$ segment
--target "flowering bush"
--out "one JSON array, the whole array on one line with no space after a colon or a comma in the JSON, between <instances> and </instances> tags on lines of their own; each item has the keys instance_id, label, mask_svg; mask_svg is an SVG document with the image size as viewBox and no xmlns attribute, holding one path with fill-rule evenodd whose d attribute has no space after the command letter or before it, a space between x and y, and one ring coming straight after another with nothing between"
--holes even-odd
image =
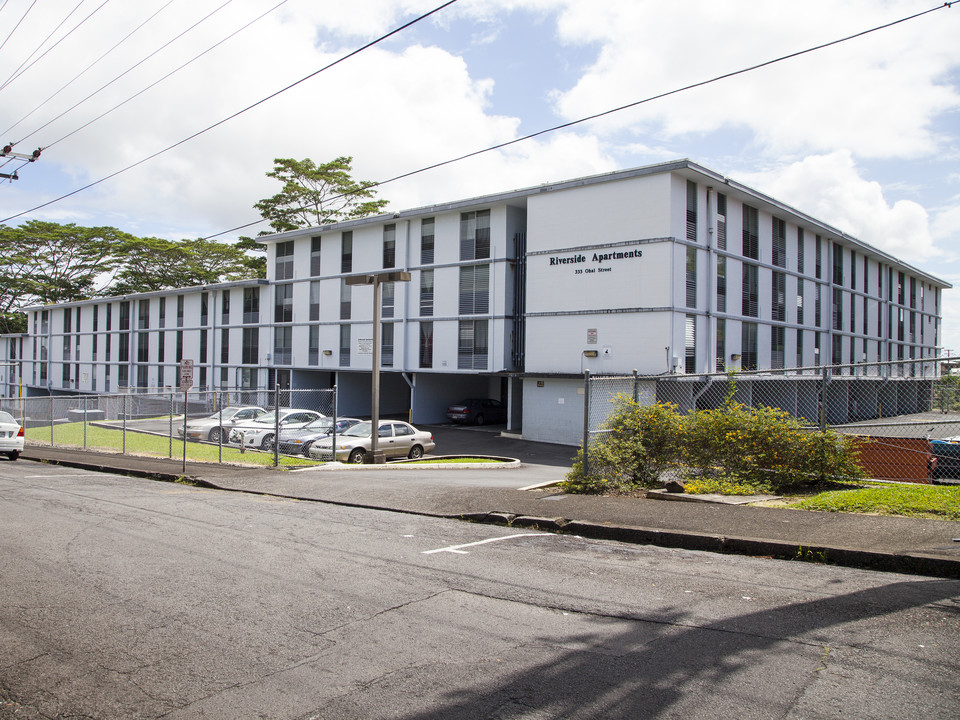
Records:
<instances>
[{"instance_id":1,"label":"flowering bush","mask_svg":"<svg viewBox=\"0 0 960 720\"><path fill-rule=\"evenodd\" d=\"M784 411L767 407L750 408L729 399L721 408L680 414L673 404L640 405L628 399L618 398L616 410L603 428L604 432L589 450L588 475L583 474L582 447L564 484L565 489L574 492L626 492L658 485L664 472L672 470L690 480L697 480L712 487L717 483L750 487L759 492L779 492L792 487L816 485L830 479L859 479L863 477L855 439L830 431L810 431Z\"/></svg>"}]
</instances>

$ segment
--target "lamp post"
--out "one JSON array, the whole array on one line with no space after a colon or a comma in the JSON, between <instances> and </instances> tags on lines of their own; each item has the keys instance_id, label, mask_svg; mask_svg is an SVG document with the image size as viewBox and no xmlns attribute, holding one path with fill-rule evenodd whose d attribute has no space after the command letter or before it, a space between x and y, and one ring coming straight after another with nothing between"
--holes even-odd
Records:
<instances>
[{"instance_id":1,"label":"lamp post","mask_svg":"<svg viewBox=\"0 0 960 720\"><path fill-rule=\"evenodd\" d=\"M409 282L412 277L409 272L401 271L392 271L373 274L358 275L345 278L345 283L350 286L363 285L372 285L374 290L373 303L373 314L371 412L371 448L370 455L372 464L383 464L384 456L378 449L379 416L380 372L381 331L381 287L384 282Z\"/></svg>"}]
</instances>

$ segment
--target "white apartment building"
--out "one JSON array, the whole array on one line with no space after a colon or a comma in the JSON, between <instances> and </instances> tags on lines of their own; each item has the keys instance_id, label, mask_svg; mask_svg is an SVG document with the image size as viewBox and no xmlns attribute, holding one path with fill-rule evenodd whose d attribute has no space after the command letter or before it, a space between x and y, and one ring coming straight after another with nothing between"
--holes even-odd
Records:
<instances>
[{"instance_id":1,"label":"white apartment building","mask_svg":"<svg viewBox=\"0 0 960 720\"><path fill-rule=\"evenodd\" d=\"M414 423L442 422L446 405L465 397L495 397L509 405L509 427L529 439L576 444L583 428L583 374L687 374L932 358L938 353L942 291L951 285L771 198L686 159L266 237L269 278L29 308L27 335L0 337L0 394L87 393L178 386L178 361L194 359L196 385L209 388L261 387L338 388L341 414L369 414L372 363L373 287L348 284L350 277L396 271L410 273L410 282L383 283L381 306L381 414L409 413Z\"/></svg>"}]
</instances>

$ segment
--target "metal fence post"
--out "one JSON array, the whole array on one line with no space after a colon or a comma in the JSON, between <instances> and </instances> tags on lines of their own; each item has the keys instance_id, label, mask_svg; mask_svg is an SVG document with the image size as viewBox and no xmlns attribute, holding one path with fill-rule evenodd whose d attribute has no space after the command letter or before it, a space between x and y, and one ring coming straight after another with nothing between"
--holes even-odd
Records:
<instances>
[{"instance_id":1,"label":"metal fence post","mask_svg":"<svg viewBox=\"0 0 960 720\"><path fill-rule=\"evenodd\" d=\"M332 407L333 420L331 438L331 454L332 452L331 462L336 461L336 447L337 429L338 395L337 384L334 384L332 391L333 392Z\"/></svg>"},{"instance_id":2,"label":"metal fence post","mask_svg":"<svg viewBox=\"0 0 960 720\"><path fill-rule=\"evenodd\" d=\"M169 439L168 458L172 459L173 435L173 420L175 409L175 394L171 391L170 396L169 428Z\"/></svg>"},{"instance_id":3,"label":"metal fence post","mask_svg":"<svg viewBox=\"0 0 960 720\"><path fill-rule=\"evenodd\" d=\"M223 420L222 418L223 404L221 400L218 409L218 463L222 465L223 437Z\"/></svg>"},{"instance_id":4,"label":"metal fence post","mask_svg":"<svg viewBox=\"0 0 960 720\"><path fill-rule=\"evenodd\" d=\"M125 392L122 396L122 454L126 455L126 431L127 409L127 395Z\"/></svg>"},{"instance_id":5,"label":"metal fence post","mask_svg":"<svg viewBox=\"0 0 960 720\"><path fill-rule=\"evenodd\" d=\"M584 480L589 476L589 428L590 406L590 372L588 368L584 373L584 415L583 438L583 459L582 463Z\"/></svg>"},{"instance_id":6,"label":"metal fence post","mask_svg":"<svg viewBox=\"0 0 960 720\"><path fill-rule=\"evenodd\" d=\"M826 394L827 390L828 365L824 365L822 368L820 395L820 411L819 424L821 432L826 431L826 414L827 398Z\"/></svg>"},{"instance_id":7,"label":"metal fence post","mask_svg":"<svg viewBox=\"0 0 960 720\"><path fill-rule=\"evenodd\" d=\"M274 395L274 427L275 431L273 441L274 448L273 449L273 463L274 467L278 467L279 463L279 428L280 426L279 415L280 389L279 382L275 382Z\"/></svg>"},{"instance_id":8,"label":"metal fence post","mask_svg":"<svg viewBox=\"0 0 960 720\"><path fill-rule=\"evenodd\" d=\"M639 402L639 387L638 370L634 368L633 373L633 401L635 404Z\"/></svg>"},{"instance_id":9,"label":"metal fence post","mask_svg":"<svg viewBox=\"0 0 960 720\"><path fill-rule=\"evenodd\" d=\"M55 444L54 435L54 398L51 394L50 401L50 442L52 448Z\"/></svg>"},{"instance_id":10,"label":"metal fence post","mask_svg":"<svg viewBox=\"0 0 960 720\"><path fill-rule=\"evenodd\" d=\"M87 396L83 396L83 447L85 451L87 448Z\"/></svg>"}]
</instances>

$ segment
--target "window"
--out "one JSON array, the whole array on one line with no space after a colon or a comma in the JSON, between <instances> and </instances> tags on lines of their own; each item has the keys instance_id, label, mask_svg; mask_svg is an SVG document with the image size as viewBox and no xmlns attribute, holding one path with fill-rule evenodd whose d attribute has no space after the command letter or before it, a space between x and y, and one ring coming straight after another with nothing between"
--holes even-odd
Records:
<instances>
[{"instance_id":1,"label":"window","mask_svg":"<svg viewBox=\"0 0 960 720\"><path fill-rule=\"evenodd\" d=\"M802 228L798 228L797 233L797 271L801 274L805 272L805 243L804 232Z\"/></svg>"},{"instance_id":2,"label":"window","mask_svg":"<svg viewBox=\"0 0 960 720\"><path fill-rule=\"evenodd\" d=\"M815 241L815 268L816 278L821 279L822 277L822 240L820 236L816 234Z\"/></svg>"},{"instance_id":3,"label":"window","mask_svg":"<svg viewBox=\"0 0 960 720\"><path fill-rule=\"evenodd\" d=\"M201 305L200 322L200 326L205 326L208 324L209 308L209 293L203 291L200 298Z\"/></svg>"},{"instance_id":4,"label":"window","mask_svg":"<svg viewBox=\"0 0 960 720\"><path fill-rule=\"evenodd\" d=\"M47 335L49 328L49 311L44 309L41 313L41 329L40 331L42 335ZM109 321L111 307L108 303L107 308L107 313L108 319L107 330L111 329Z\"/></svg>"},{"instance_id":5,"label":"window","mask_svg":"<svg viewBox=\"0 0 960 720\"><path fill-rule=\"evenodd\" d=\"M772 305L771 316L772 320L783 322L786 320L786 306L785 293L786 277L785 273L779 272L773 272L771 289L772 297Z\"/></svg>"},{"instance_id":6,"label":"window","mask_svg":"<svg viewBox=\"0 0 960 720\"><path fill-rule=\"evenodd\" d=\"M340 319L350 319L351 315L352 286L346 284L345 279L341 278L340 297Z\"/></svg>"},{"instance_id":7,"label":"window","mask_svg":"<svg viewBox=\"0 0 960 720\"><path fill-rule=\"evenodd\" d=\"M838 244L833 244L833 283L836 285L843 285L844 276L843 265L843 247Z\"/></svg>"},{"instance_id":8,"label":"window","mask_svg":"<svg viewBox=\"0 0 960 720\"><path fill-rule=\"evenodd\" d=\"M422 270L420 274L420 316L432 316L434 308L434 270Z\"/></svg>"},{"instance_id":9,"label":"window","mask_svg":"<svg viewBox=\"0 0 960 720\"><path fill-rule=\"evenodd\" d=\"M687 195L686 216L686 239L693 242L697 242L697 185L692 181L688 180L686 184Z\"/></svg>"},{"instance_id":10,"label":"window","mask_svg":"<svg viewBox=\"0 0 960 720\"><path fill-rule=\"evenodd\" d=\"M321 236L315 236L311 238L310 274L313 277L321 275Z\"/></svg>"},{"instance_id":11,"label":"window","mask_svg":"<svg viewBox=\"0 0 960 720\"><path fill-rule=\"evenodd\" d=\"M742 305L741 314L747 316L754 317L758 317L758 266L747 264L743 264L742 269L743 273L742 282Z\"/></svg>"},{"instance_id":12,"label":"window","mask_svg":"<svg viewBox=\"0 0 960 720\"><path fill-rule=\"evenodd\" d=\"M386 323L381 326L381 350L380 361L382 367L392 367L394 363L394 323Z\"/></svg>"},{"instance_id":13,"label":"window","mask_svg":"<svg viewBox=\"0 0 960 720\"><path fill-rule=\"evenodd\" d=\"M718 312L726 312L726 257L722 256L718 256L717 261L717 280L716 291L717 295L716 302Z\"/></svg>"},{"instance_id":14,"label":"window","mask_svg":"<svg viewBox=\"0 0 960 720\"><path fill-rule=\"evenodd\" d=\"M350 364L350 360L351 350L350 346L351 340L351 326L346 324L340 325L339 350L339 365L347 368Z\"/></svg>"},{"instance_id":15,"label":"window","mask_svg":"<svg viewBox=\"0 0 960 720\"><path fill-rule=\"evenodd\" d=\"M383 237L382 260L384 269L394 268L396 261L396 224L386 224L383 229Z\"/></svg>"},{"instance_id":16,"label":"window","mask_svg":"<svg viewBox=\"0 0 960 720\"><path fill-rule=\"evenodd\" d=\"M459 324L458 341L458 369L469 369L486 370L488 363L488 320L461 320Z\"/></svg>"},{"instance_id":17,"label":"window","mask_svg":"<svg viewBox=\"0 0 960 720\"><path fill-rule=\"evenodd\" d=\"M686 293L685 300L687 308L696 308L697 304L697 249L693 247L686 247Z\"/></svg>"},{"instance_id":18,"label":"window","mask_svg":"<svg viewBox=\"0 0 960 720\"><path fill-rule=\"evenodd\" d=\"M221 325L228 325L230 322L230 301L231 291L227 290L223 290L221 296Z\"/></svg>"},{"instance_id":19,"label":"window","mask_svg":"<svg viewBox=\"0 0 960 720\"><path fill-rule=\"evenodd\" d=\"M308 343L308 363L315 366L319 364L319 326L315 325L309 326Z\"/></svg>"},{"instance_id":20,"label":"window","mask_svg":"<svg viewBox=\"0 0 960 720\"><path fill-rule=\"evenodd\" d=\"M253 328L243 328L242 335L242 340L241 363L247 365L259 365L259 327Z\"/></svg>"},{"instance_id":21,"label":"window","mask_svg":"<svg viewBox=\"0 0 960 720\"><path fill-rule=\"evenodd\" d=\"M341 233L341 273L352 272L352 231L346 231Z\"/></svg>"},{"instance_id":22,"label":"window","mask_svg":"<svg viewBox=\"0 0 960 720\"><path fill-rule=\"evenodd\" d=\"M158 328L165 328L166 302L166 297L160 297L158 300ZM96 313L95 315L95 326L96 324Z\"/></svg>"},{"instance_id":23,"label":"window","mask_svg":"<svg viewBox=\"0 0 960 720\"><path fill-rule=\"evenodd\" d=\"M822 315L822 301L821 286L818 284L815 285L816 294L815 299L815 327L821 327Z\"/></svg>"},{"instance_id":24,"label":"window","mask_svg":"<svg viewBox=\"0 0 960 720\"><path fill-rule=\"evenodd\" d=\"M293 283L284 283L275 286L275 305L274 322L281 323L288 322L292 322L293 288Z\"/></svg>"},{"instance_id":25,"label":"window","mask_svg":"<svg viewBox=\"0 0 960 720\"><path fill-rule=\"evenodd\" d=\"M772 264L779 267L786 267L786 224L784 220L774 217L772 225Z\"/></svg>"},{"instance_id":26,"label":"window","mask_svg":"<svg viewBox=\"0 0 960 720\"><path fill-rule=\"evenodd\" d=\"M419 367L424 368L433 368L433 322L419 322L420 330L419 357Z\"/></svg>"},{"instance_id":27,"label":"window","mask_svg":"<svg viewBox=\"0 0 960 720\"><path fill-rule=\"evenodd\" d=\"M118 386L122 388L129 387L129 367L126 365L120 365L118 368Z\"/></svg>"},{"instance_id":28,"label":"window","mask_svg":"<svg viewBox=\"0 0 960 720\"><path fill-rule=\"evenodd\" d=\"M245 288L243 295L243 324L259 324L259 310L260 288L255 286L254 288Z\"/></svg>"},{"instance_id":29,"label":"window","mask_svg":"<svg viewBox=\"0 0 960 720\"><path fill-rule=\"evenodd\" d=\"M459 296L459 314L464 315L488 313L489 309L489 265L480 265L476 266L460 267Z\"/></svg>"},{"instance_id":30,"label":"window","mask_svg":"<svg viewBox=\"0 0 960 720\"><path fill-rule=\"evenodd\" d=\"M70 309L66 308L63 312L63 332L68 333L72 332L72 313Z\"/></svg>"},{"instance_id":31,"label":"window","mask_svg":"<svg viewBox=\"0 0 960 720\"><path fill-rule=\"evenodd\" d=\"M91 359L95 362L98 358L98 335L94 334L91 339L92 339Z\"/></svg>"},{"instance_id":32,"label":"window","mask_svg":"<svg viewBox=\"0 0 960 720\"><path fill-rule=\"evenodd\" d=\"M851 333L856 332L856 309L858 298L856 295L850 295L850 324L849 328Z\"/></svg>"},{"instance_id":33,"label":"window","mask_svg":"<svg viewBox=\"0 0 960 720\"><path fill-rule=\"evenodd\" d=\"M130 358L130 338L129 334L121 334L119 337L119 361L123 363L129 362Z\"/></svg>"},{"instance_id":34,"label":"window","mask_svg":"<svg viewBox=\"0 0 960 720\"><path fill-rule=\"evenodd\" d=\"M718 193L717 198L717 248L725 251L727 247L726 219L727 213L727 199L726 194Z\"/></svg>"},{"instance_id":35,"label":"window","mask_svg":"<svg viewBox=\"0 0 960 720\"><path fill-rule=\"evenodd\" d=\"M220 348L220 363L225 366L229 361L229 330L225 328L221 329Z\"/></svg>"},{"instance_id":36,"label":"window","mask_svg":"<svg viewBox=\"0 0 960 720\"><path fill-rule=\"evenodd\" d=\"M743 204L742 213L743 217L742 238L742 256L753 259L759 259L759 230L758 209Z\"/></svg>"},{"instance_id":37,"label":"window","mask_svg":"<svg viewBox=\"0 0 960 720\"><path fill-rule=\"evenodd\" d=\"M287 365L291 364L292 358L292 327L288 326L274 328L273 364Z\"/></svg>"},{"instance_id":38,"label":"window","mask_svg":"<svg viewBox=\"0 0 960 720\"><path fill-rule=\"evenodd\" d=\"M460 224L460 260L467 260L484 259L490 257L490 210L462 213Z\"/></svg>"},{"instance_id":39,"label":"window","mask_svg":"<svg viewBox=\"0 0 960 720\"><path fill-rule=\"evenodd\" d=\"M175 358L178 362L183 359L183 331L179 330L176 333L176 344L175 346L176 356Z\"/></svg>"},{"instance_id":40,"label":"window","mask_svg":"<svg viewBox=\"0 0 960 720\"><path fill-rule=\"evenodd\" d=\"M206 363L208 360L208 332L206 329L202 329L198 332L200 333L199 342L199 363Z\"/></svg>"},{"instance_id":41,"label":"window","mask_svg":"<svg viewBox=\"0 0 960 720\"><path fill-rule=\"evenodd\" d=\"M775 326L771 328L771 368L778 369L784 368L785 364L784 350L785 342L785 328L781 326Z\"/></svg>"},{"instance_id":42,"label":"window","mask_svg":"<svg viewBox=\"0 0 960 720\"><path fill-rule=\"evenodd\" d=\"M742 323L741 340L741 370L757 370L757 350L758 346L757 335L757 323Z\"/></svg>"},{"instance_id":43,"label":"window","mask_svg":"<svg viewBox=\"0 0 960 720\"><path fill-rule=\"evenodd\" d=\"M157 339L157 359L159 363L165 363L165 340L166 332L159 332ZM158 382L158 385L162 385L162 383Z\"/></svg>"},{"instance_id":44,"label":"window","mask_svg":"<svg viewBox=\"0 0 960 720\"><path fill-rule=\"evenodd\" d=\"M421 231L420 260L421 264L434 264L435 222L434 218L424 218L421 222Z\"/></svg>"},{"instance_id":45,"label":"window","mask_svg":"<svg viewBox=\"0 0 960 720\"><path fill-rule=\"evenodd\" d=\"M833 290L832 313L832 329L837 330L842 330L842 323L843 313L842 311L843 295L842 289L836 288Z\"/></svg>"},{"instance_id":46,"label":"window","mask_svg":"<svg viewBox=\"0 0 960 720\"><path fill-rule=\"evenodd\" d=\"M137 329L145 329L149 328L149 299L140 299L137 304L138 310L138 316Z\"/></svg>"},{"instance_id":47,"label":"window","mask_svg":"<svg viewBox=\"0 0 960 720\"><path fill-rule=\"evenodd\" d=\"M395 291L396 285L392 282L386 282L381 284L381 318L393 318L395 309Z\"/></svg>"},{"instance_id":48,"label":"window","mask_svg":"<svg viewBox=\"0 0 960 720\"><path fill-rule=\"evenodd\" d=\"M850 288L852 289L856 289L856 272L857 268L856 261L856 255L855 251L851 250L850 255L850 265L851 269Z\"/></svg>"},{"instance_id":49,"label":"window","mask_svg":"<svg viewBox=\"0 0 960 720\"><path fill-rule=\"evenodd\" d=\"M137 363L149 363L149 333L145 332L139 332L137 335Z\"/></svg>"},{"instance_id":50,"label":"window","mask_svg":"<svg viewBox=\"0 0 960 720\"><path fill-rule=\"evenodd\" d=\"M721 318L716 320L716 372L723 372L725 369L726 342L725 340L726 320Z\"/></svg>"},{"instance_id":51,"label":"window","mask_svg":"<svg viewBox=\"0 0 960 720\"><path fill-rule=\"evenodd\" d=\"M309 306L309 317L310 321L318 321L320 318L320 292L321 286L320 281L311 281L310 285Z\"/></svg>"},{"instance_id":52,"label":"window","mask_svg":"<svg viewBox=\"0 0 960 720\"><path fill-rule=\"evenodd\" d=\"M796 360L795 365L802 368L804 360L803 357L804 336L804 332L801 328L796 331Z\"/></svg>"},{"instance_id":53,"label":"window","mask_svg":"<svg viewBox=\"0 0 960 720\"><path fill-rule=\"evenodd\" d=\"M275 253L275 280L285 280L294 278L294 240L277 243Z\"/></svg>"},{"instance_id":54,"label":"window","mask_svg":"<svg viewBox=\"0 0 960 720\"><path fill-rule=\"evenodd\" d=\"M832 335L831 360L830 364L834 365L838 365L842 363L842 341L843 339L841 335Z\"/></svg>"},{"instance_id":55,"label":"window","mask_svg":"<svg viewBox=\"0 0 960 720\"><path fill-rule=\"evenodd\" d=\"M696 373L696 315L685 315L685 356L684 373Z\"/></svg>"},{"instance_id":56,"label":"window","mask_svg":"<svg viewBox=\"0 0 960 720\"><path fill-rule=\"evenodd\" d=\"M796 307L797 317L796 322L803 325L804 319L803 298L804 294L804 283L802 278L797 278L797 284Z\"/></svg>"},{"instance_id":57,"label":"window","mask_svg":"<svg viewBox=\"0 0 960 720\"><path fill-rule=\"evenodd\" d=\"M124 331L130 329L130 301L124 301L120 303L119 330ZM65 332L69 332L69 322L65 320Z\"/></svg>"}]
</instances>

